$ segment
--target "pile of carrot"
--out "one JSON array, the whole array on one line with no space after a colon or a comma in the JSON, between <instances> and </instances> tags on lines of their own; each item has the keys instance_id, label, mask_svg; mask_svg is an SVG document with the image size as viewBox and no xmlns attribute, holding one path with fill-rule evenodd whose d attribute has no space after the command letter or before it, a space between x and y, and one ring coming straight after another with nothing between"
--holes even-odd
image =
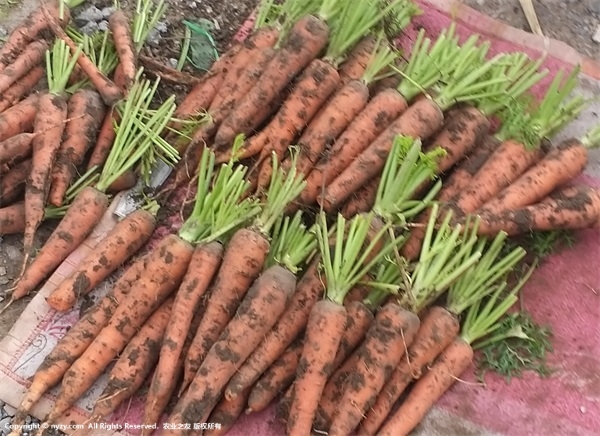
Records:
<instances>
[{"instance_id":1,"label":"pile of carrot","mask_svg":"<svg viewBox=\"0 0 600 436\"><path fill-rule=\"evenodd\" d=\"M222 428L206 432L224 434L241 414L261 411L279 398L277 413L290 435L408 434L468 367L478 345L501 339L492 333L533 271L515 279L511 274L526 253L522 247L507 249L511 236L529 232L600 227L600 191L576 181L586 165L588 149L600 145L600 126L554 147L548 142L584 109L586 102L573 94L579 70L557 73L541 102L530 97L530 89L549 73L522 52L489 56L490 45L475 35L461 42L452 25L433 40L419 31L410 54L401 56L389 40L421 12L410 0L351 2L340 0L261 0L253 32L246 41L232 45L176 106L173 97L155 105L154 95L161 83L147 80L135 61L146 36L164 8L147 0L137 0L145 18L129 22L123 10L115 13L108 32L90 39L68 26L68 8L44 6L29 19L42 20L55 41L40 39L40 32L9 40L14 47L0 56L0 88L8 69L24 69L7 87L0 102L0 177L12 181L0 190L0 233L24 233L26 256L33 251L36 229L44 219L62 218L57 228L16 283L11 302L35 290L91 232L108 207L112 195L147 174L157 158L176 166L170 178L145 207L122 219L45 299L52 310L67 311L132 258L110 290L65 334L34 375L15 417L17 425L48 390L61 386L45 423L59 421L105 372L109 383L96 400L90 421L104 420L137 393L144 392L142 434L150 434L161 420L167 423L161 434L200 434L190 423L219 422ZM150 250L144 248L157 225L156 211L176 189L187 195L192 208L183 208L184 223ZM47 92L29 93L42 74L44 58L49 80Z\"/></svg>"}]
</instances>

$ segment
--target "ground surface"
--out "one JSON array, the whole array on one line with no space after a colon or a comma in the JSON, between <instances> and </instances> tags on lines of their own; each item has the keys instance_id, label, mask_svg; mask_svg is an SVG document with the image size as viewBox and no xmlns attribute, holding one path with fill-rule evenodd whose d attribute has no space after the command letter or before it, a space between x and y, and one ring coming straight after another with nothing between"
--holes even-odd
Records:
<instances>
[{"instance_id":1,"label":"ground surface","mask_svg":"<svg viewBox=\"0 0 600 436\"><path fill-rule=\"evenodd\" d=\"M241 24L255 6L258 0L167 0L168 8L160 27L161 32L157 33L147 48L148 53L157 57L167 64L178 58L181 47L180 43L184 30L183 19L194 21L199 18L207 18L214 23L214 36L219 52L223 51ZM593 33L600 24L600 0L546 0L534 2L541 26L546 35L564 41L581 52L600 61L600 44L592 40ZM518 0L465 0L465 3L486 14L504 21L515 27L528 30L528 26ZM0 241L0 299L19 272L21 257L20 237L6 237ZM25 16L37 4L37 0L0 0L0 37L8 31ZM16 303L0 316L0 339L5 336L28 302L28 298ZM88 1L72 12L76 18L79 12L93 5L100 9L111 5L112 1L103 0L94 2ZM132 7L135 3L130 0L122 0L124 7ZM48 226L40 232L40 240L48 235Z\"/></svg>"}]
</instances>

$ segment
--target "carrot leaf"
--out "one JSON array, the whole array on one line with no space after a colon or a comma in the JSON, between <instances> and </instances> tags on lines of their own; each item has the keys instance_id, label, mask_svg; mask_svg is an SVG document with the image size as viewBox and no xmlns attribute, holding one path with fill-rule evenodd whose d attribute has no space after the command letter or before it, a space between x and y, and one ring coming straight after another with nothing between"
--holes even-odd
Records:
<instances>
[{"instance_id":1,"label":"carrot leaf","mask_svg":"<svg viewBox=\"0 0 600 436\"><path fill-rule=\"evenodd\" d=\"M166 7L164 0L160 0L156 3L152 0L137 0L135 12L133 15L132 30L132 38L135 50L138 54L140 52L144 43L153 29L164 14Z\"/></svg>"},{"instance_id":2,"label":"carrot leaf","mask_svg":"<svg viewBox=\"0 0 600 436\"><path fill-rule=\"evenodd\" d=\"M361 79L367 86L381 78L380 73L382 71L387 67L394 64L399 56L399 54L387 41L382 31L379 35L372 53L371 53L370 58Z\"/></svg>"},{"instance_id":3,"label":"carrot leaf","mask_svg":"<svg viewBox=\"0 0 600 436\"><path fill-rule=\"evenodd\" d=\"M404 242L404 237L395 238L391 241L385 240L384 236L392 226L385 224L373 235L369 236L369 230L372 224L374 217L373 213L358 215L351 219L347 226L347 221L340 213L332 230L333 247L331 247L330 234L325 213L321 212L318 217L315 229L327 286L326 297L341 305L347 293L381 260Z\"/></svg>"},{"instance_id":4,"label":"carrot leaf","mask_svg":"<svg viewBox=\"0 0 600 436\"><path fill-rule=\"evenodd\" d=\"M581 140L581 142L585 147L590 149L595 148L600 146L600 123L598 125L592 128L585 134Z\"/></svg>"},{"instance_id":5,"label":"carrot leaf","mask_svg":"<svg viewBox=\"0 0 600 436\"><path fill-rule=\"evenodd\" d=\"M46 50L46 64L48 87L49 93L54 94L60 94L64 92L68 81L72 71L82 50L80 45L73 56L70 55L70 49L62 39L57 39L54 44L51 50Z\"/></svg>"},{"instance_id":6,"label":"carrot leaf","mask_svg":"<svg viewBox=\"0 0 600 436\"><path fill-rule=\"evenodd\" d=\"M205 148L201 158L198 174L198 186L193 210L182 226L178 233L181 238L193 244L201 244L219 240L223 241L235 230L260 212L260 207L255 199L249 197L241 199L250 187L249 182L244 179L247 171L247 166L237 165L233 159L220 167L215 178L215 157L213 152ZM243 136L238 136L235 142L243 142Z\"/></svg>"},{"instance_id":7,"label":"carrot leaf","mask_svg":"<svg viewBox=\"0 0 600 436\"><path fill-rule=\"evenodd\" d=\"M299 196L306 186L306 182L303 175L298 173L296 169L296 162L297 154L292 147L290 150L291 162L290 169L285 169L280 167L276 153L272 152L272 163L273 169L268 189L266 193L266 201L260 214L254 221L254 225L263 235L269 235L275 223L284 212L288 205Z\"/></svg>"},{"instance_id":8,"label":"carrot leaf","mask_svg":"<svg viewBox=\"0 0 600 436\"><path fill-rule=\"evenodd\" d=\"M377 265L371 273L373 280L365 281L359 283L372 289L363 301L366 306L375 310L391 295L400 295L403 268L391 256L387 256ZM406 297L406 292L402 292L403 296ZM404 305L401 301L399 305Z\"/></svg>"},{"instance_id":9,"label":"carrot leaf","mask_svg":"<svg viewBox=\"0 0 600 436\"><path fill-rule=\"evenodd\" d=\"M417 206L421 204L422 211L441 188L441 184L434 185L434 192L430 192L423 200L413 200L419 189L430 180L435 178L437 167L436 161L446 153L443 149L437 148L427 153L423 153L421 140L398 134L394 139L392 147L386 161L378 188L375 202L372 210L385 221L389 221L395 224L404 225L411 218L420 212Z\"/></svg>"},{"instance_id":10,"label":"carrot leaf","mask_svg":"<svg viewBox=\"0 0 600 436\"><path fill-rule=\"evenodd\" d=\"M315 233L307 228L302 219L302 211L297 211L293 218L286 216L280 217L273 228L269 254L265 264L267 267L275 265L281 265L290 271L295 274L300 270L301 265L306 263L316 252L317 244Z\"/></svg>"},{"instance_id":11,"label":"carrot leaf","mask_svg":"<svg viewBox=\"0 0 600 436\"><path fill-rule=\"evenodd\" d=\"M278 47L285 41L286 41L290 31L296 22L305 15L313 14L317 12L323 1L324 0L284 0L280 7L278 21L280 21L280 35L276 47Z\"/></svg>"}]
</instances>

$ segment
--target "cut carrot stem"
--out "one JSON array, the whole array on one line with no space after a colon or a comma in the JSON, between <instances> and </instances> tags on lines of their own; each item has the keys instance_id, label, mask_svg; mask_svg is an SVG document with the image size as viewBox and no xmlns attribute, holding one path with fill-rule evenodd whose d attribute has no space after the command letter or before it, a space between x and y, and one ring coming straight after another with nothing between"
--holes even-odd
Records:
<instances>
[{"instance_id":1,"label":"cut carrot stem","mask_svg":"<svg viewBox=\"0 0 600 436\"><path fill-rule=\"evenodd\" d=\"M18 134L30 131L33 127L35 116L38 110L38 104L39 98L38 94L32 94L20 102L9 108L0 114L0 142Z\"/></svg>"},{"instance_id":2,"label":"cut carrot stem","mask_svg":"<svg viewBox=\"0 0 600 436\"><path fill-rule=\"evenodd\" d=\"M39 81L44 75L44 71L41 66L37 66L30 71L24 76L11 85L0 97L0 113L6 110L19 102L22 98L33 90Z\"/></svg>"},{"instance_id":3,"label":"cut carrot stem","mask_svg":"<svg viewBox=\"0 0 600 436\"><path fill-rule=\"evenodd\" d=\"M110 371L107 385L95 403L92 412L92 420L96 422L110 415L126 400L136 393L152 370L158 359L158 355L168 321L172 312L173 298L171 297L164 302L149 318L127 345Z\"/></svg>"},{"instance_id":4,"label":"cut carrot stem","mask_svg":"<svg viewBox=\"0 0 600 436\"><path fill-rule=\"evenodd\" d=\"M144 210L136 210L119 222L82 261L69 276L54 289L46 299L47 303L57 311L66 311L72 308L81 297L87 294L121 265L131 256L135 254L148 239L154 230L156 222L152 214Z\"/></svg>"}]
</instances>

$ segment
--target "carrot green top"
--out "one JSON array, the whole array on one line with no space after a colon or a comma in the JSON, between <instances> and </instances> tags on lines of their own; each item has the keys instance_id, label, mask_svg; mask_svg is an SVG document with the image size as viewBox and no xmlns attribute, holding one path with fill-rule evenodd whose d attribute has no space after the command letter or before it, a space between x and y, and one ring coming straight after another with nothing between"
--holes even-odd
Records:
<instances>
[{"instance_id":1,"label":"carrot green top","mask_svg":"<svg viewBox=\"0 0 600 436\"><path fill-rule=\"evenodd\" d=\"M60 94L64 93L67 83L81 51L81 47L76 51L75 55L71 56L69 48L63 40L57 39L54 43L51 49L46 51L46 64L47 78L49 93L54 94Z\"/></svg>"},{"instance_id":2,"label":"carrot green top","mask_svg":"<svg viewBox=\"0 0 600 436\"><path fill-rule=\"evenodd\" d=\"M158 77L153 85L147 80L140 80L142 72L140 69L126 99L118 103L116 107L121 117L120 123L115 127L116 135L112 146L96 186L99 191L104 192L121 176L145 159L157 157L169 164L175 164L179 157L177 151L159 135L169 123L175 110L174 95L165 100L158 109L150 109L150 105L156 92L159 82ZM147 181L150 175L146 172L142 171L141 176ZM143 170L148 166L142 166Z\"/></svg>"},{"instance_id":3,"label":"carrot green top","mask_svg":"<svg viewBox=\"0 0 600 436\"><path fill-rule=\"evenodd\" d=\"M302 219L302 211L298 211L291 219L289 216L283 216L278 219L273 229L269 253L265 264L265 268L275 265L280 265L295 274L300 270L301 266L315 254L317 243L315 232L307 228Z\"/></svg>"},{"instance_id":4,"label":"carrot green top","mask_svg":"<svg viewBox=\"0 0 600 436\"><path fill-rule=\"evenodd\" d=\"M481 257L482 253L474 248L478 240L475 230L464 233L462 225L449 226L452 218L452 213L448 212L434 234L438 217L439 206L435 202L432 208L421 251L419 261L410 275L408 293L410 305L415 313L419 312L435 300L455 282L478 262Z\"/></svg>"},{"instance_id":5,"label":"carrot green top","mask_svg":"<svg viewBox=\"0 0 600 436\"><path fill-rule=\"evenodd\" d=\"M506 254L505 244L507 237L507 233L501 232L488 244L487 238L480 237L478 244L472 249L484 253L477 264L466 272L449 288L447 296L447 307L450 312L458 315L477 302L494 292L499 288L504 289L507 285L505 281L506 276L525 255L525 250L521 247L516 247Z\"/></svg>"},{"instance_id":6,"label":"carrot green top","mask_svg":"<svg viewBox=\"0 0 600 436\"><path fill-rule=\"evenodd\" d=\"M144 43L149 35L166 11L166 5L164 0L160 0L156 2L152 0L137 0L135 12L133 15L132 30L132 37L136 53L140 52Z\"/></svg>"},{"instance_id":7,"label":"carrot green top","mask_svg":"<svg viewBox=\"0 0 600 436\"><path fill-rule=\"evenodd\" d=\"M581 143L587 148L595 148L600 146L600 124L599 124L588 131L581 139Z\"/></svg>"},{"instance_id":8,"label":"carrot green top","mask_svg":"<svg viewBox=\"0 0 600 436\"><path fill-rule=\"evenodd\" d=\"M181 238L191 243L200 244L218 240L223 241L234 231L262 211L256 199L249 197L242 199L244 195L250 187L250 183L244 179L247 171L247 167L235 164L234 159L222 165L215 178L215 157L212 151L205 149L202 155L198 172L198 188L195 200L194 208L188 218L184 223L178 233ZM243 135L238 135L233 147L238 149L243 142Z\"/></svg>"},{"instance_id":9,"label":"carrot green top","mask_svg":"<svg viewBox=\"0 0 600 436\"><path fill-rule=\"evenodd\" d=\"M399 57L400 53L396 50L388 43L383 31L380 32L369 60L361 79L364 84L368 85L380 79L379 74L387 67L395 64L396 61Z\"/></svg>"},{"instance_id":10,"label":"carrot green top","mask_svg":"<svg viewBox=\"0 0 600 436\"><path fill-rule=\"evenodd\" d=\"M325 213L321 212L318 217L316 225L316 232L326 284L326 298L341 305L347 293L376 265L386 256L399 247L404 240L402 237L394 238L390 241L385 237L391 229L390 224L385 224L369 240L368 235L374 217L373 213L355 216L348 224L342 215L338 214L335 226L329 231ZM330 235L334 245L330 246ZM379 247L383 242L383 247Z\"/></svg>"},{"instance_id":11,"label":"carrot green top","mask_svg":"<svg viewBox=\"0 0 600 436\"><path fill-rule=\"evenodd\" d=\"M517 335L519 332L507 332L495 335L494 333L501 325L500 321L503 316L514 304L517 300L517 294L528 280L535 269L536 265L534 264L525 275L510 292L506 295L505 286L498 287L486 300L479 300L469 307L466 313L461 330L461 336L467 343L472 344L477 341L484 339L483 341L477 343L473 348L480 348L489 344L495 342Z\"/></svg>"},{"instance_id":12,"label":"carrot green top","mask_svg":"<svg viewBox=\"0 0 600 436\"><path fill-rule=\"evenodd\" d=\"M389 256L381 260L378 265L376 265L370 273L373 277L373 281L365 281L360 283L372 290L362 302L371 309L376 310L391 295L397 296L399 305L403 307L407 307L407 292L404 290L409 286L401 285L407 278L403 275L404 269L400 264L405 261L401 258L394 260Z\"/></svg>"},{"instance_id":13,"label":"carrot green top","mask_svg":"<svg viewBox=\"0 0 600 436\"><path fill-rule=\"evenodd\" d=\"M441 181L436 184L423 199L413 200L418 189L429 180L434 179L436 171L436 160L446 153L443 149L437 148L427 153L422 153L422 144L420 140L398 134L395 138L383 170L374 205L372 209L374 213L387 222L403 226L412 218L422 211L441 189Z\"/></svg>"}]
</instances>

